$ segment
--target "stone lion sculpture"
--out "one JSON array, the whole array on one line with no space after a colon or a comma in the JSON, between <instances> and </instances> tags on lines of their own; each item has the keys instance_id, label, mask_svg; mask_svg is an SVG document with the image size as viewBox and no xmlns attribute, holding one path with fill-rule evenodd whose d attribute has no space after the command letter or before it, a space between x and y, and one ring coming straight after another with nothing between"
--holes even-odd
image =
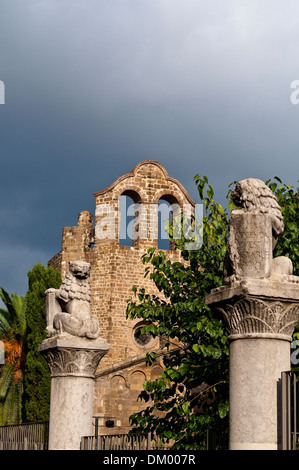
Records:
<instances>
[{"instance_id":1,"label":"stone lion sculpture","mask_svg":"<svg viewBox=\"0 0 299 470\"><path fill-rule=\"evenodd\" d=\"M230 228L229 247L229 253L226 260L224 273L225 283L229 283L239 279L248 277L255 278L266 278L271 276L292 275L292 261L285 257L281 257L273 258L273 251L277 243L279 235L283 233L284 227L283 217L276 196L264 182L258 179L252 178L248 178L237 183L231 194L232 200L238 209L232 211L229 223Z\"/></svg>"},{"instance_id":2,"label":"stone lion sculpture","mask_svg":"<svg viewBox=\"0 0 299 470\"><path fill-rule=\"evenodd\" d=\"M49 289L46 291L47 299L47 332L48 336L59 335L66 334L79 337L86 337L90 339L98 338L100 333L99 323L97 318L91 316L90 305L90 284L89 280L90 272L90 263L82 261L70 261L69 268L59 289Z\"/></svg>"},{"instance_id":3,"label":"stone lion sculpture","mask_svg":"<svg viewBox=\"0 0 299 470\"><path fill-rule=\"evenodd\" d=\"M235 188L231 194L232 199L235 205L245 212L252 212L262 214L268 214L271 216L272 224L272 232L273 250L276 244L278 236L283 233L284 227L283 218L281 213L281 209L274 194L268 186L261 180L253 178L248 178L237 183Z\"/></svg>"}]
</instances>

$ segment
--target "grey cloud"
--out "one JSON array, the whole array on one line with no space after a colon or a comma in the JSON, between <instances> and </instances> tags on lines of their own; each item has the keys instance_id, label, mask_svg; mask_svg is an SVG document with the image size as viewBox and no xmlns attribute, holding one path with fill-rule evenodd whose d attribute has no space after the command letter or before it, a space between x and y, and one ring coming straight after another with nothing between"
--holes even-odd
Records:
<instances>
[{"instance_id":1,"label":"grey cloud","mask_svg":"<svg viewBox=\"0 0 299 470\"><path fill-rule=\"evenodd\" d=\"M290 103L290 82L299 78L296 56L299 39L298 17L299 5L295 0L284 1L194 0L45 0L38 1L2 0L0 7L0 79L5 82L6 104L0 106L0 147L1 163L0 214L2 225L0 236L0 284L14 290L13 284L27 283L16 266L28 266L58 252L62 226L75 224L79 210L94 210L93 192L103 189L144 159L159 160L169 172L183 183L194 199L198 199L193 181L194 173L206 174L216 189L216 197L224 204L228 183L251 175L264 179L277 175L287 182L296 185L298 170L297 156L299 107ZM13 253L12 246L21 247L15 250L10 266L6 253Z\"/></svg>"}]
</instances>

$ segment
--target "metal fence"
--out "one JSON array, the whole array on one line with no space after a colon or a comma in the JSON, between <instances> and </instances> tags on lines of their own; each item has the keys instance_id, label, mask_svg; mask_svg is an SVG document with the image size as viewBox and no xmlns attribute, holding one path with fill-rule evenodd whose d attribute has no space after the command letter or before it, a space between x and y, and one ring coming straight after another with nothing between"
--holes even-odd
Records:
<instances>
[{"instance_id":1,"label":"metal fence","mask_svg":"<svg viewBox=\"0 0 299 470\"><path fill-rule=\"evenodd\" d=\"M229 443L228 442L228 438L229 434L228 429L215 430L213 429L208 429L206 435L206 450L228 450Z\"/></svg>"},{"instance_id":2,"label":"metal fence","mask_svg":"<svg viewBox=\"0 0 299 470\"><path fill-rule=\"evenodd\" d=\"M151 450L151 439L150 435L132 434L116 434L114 435L107 435L89 436L85 436L81 438L81 450Z\"/></svg>"},{"instance_id":3,"label":"metal fence","mask_svg":"<svg viewBox=\"0 0 299 470\"><path fill-rule=\"evenodd\" d=\"M299 370L295 370L289 371L282 372L281 381L281 386L282 392L281 396L282 400L282 429L281 444L282 450L299 450L299 391L298 386L299 374Z\"/></svg>"},{"instance_id":4,"label":"metal fence","mask_svg":"<svg viewBox=\"0 0 299 470\"><path fill-rule=\"evenodd\" d=\"M89 436L85 436L81 438L81 443L80 450L128 450L132 451L141 450L167 450L164 444L161 443L160 439L155 436L153 436L149 433L150 434L119 434L107 435Z\"/></svg>"},{"instance_id":5,"label":"metal fence","mask_svg":"<svg viewBox=\"0 0 299 470\"><path fill-rule=\"evenodd\" d=\"M0 426L0 450L48 450L48 438L49 422L38 422L36 423L29 423L14 425Z\"/></svg>"},{"instance_id":6,"label":"metal fence","mask_svg":"<svg viewBox=\"0 0 299 470\"><path fill-rule=\"evenodd\" d=\"M117 434L105 435L85 436L81 438L81 444L80 449L83 450L158 450L170 450L174 442L170 442L168 445L164 443L156 436L149 433L150 434ZM206 442L206 450L228 450L228 445L226 433L220 433L210 429L207 433Z\"/></svg>"}]
</instances>

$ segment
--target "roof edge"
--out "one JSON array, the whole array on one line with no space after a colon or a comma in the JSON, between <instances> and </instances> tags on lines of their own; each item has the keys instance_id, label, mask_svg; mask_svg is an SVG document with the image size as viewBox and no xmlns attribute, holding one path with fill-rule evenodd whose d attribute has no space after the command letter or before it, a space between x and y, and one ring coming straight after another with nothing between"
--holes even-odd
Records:
<instances>
[{"instance_id":1,"label":"roof edge","mask_svg":"<svg viewBox=\"0 0 299 470\"><path fill-rule=\"evenodd\" d=\"M158 166L164 175L165 179L177 185L183 193L191 205L195 206L195 203L187 191L184 187L178 180L174 178L169 176L167 171L164 166L160 163L156 161L152 160L145 160L140 162L128 173L120 177L114 182L106 188L96 192L92 195L96 197L102 195L112 190L121 182L126 179L134 177L136 173L140 167L146 164L152 164Z\"/></svg>"}]
</instances>

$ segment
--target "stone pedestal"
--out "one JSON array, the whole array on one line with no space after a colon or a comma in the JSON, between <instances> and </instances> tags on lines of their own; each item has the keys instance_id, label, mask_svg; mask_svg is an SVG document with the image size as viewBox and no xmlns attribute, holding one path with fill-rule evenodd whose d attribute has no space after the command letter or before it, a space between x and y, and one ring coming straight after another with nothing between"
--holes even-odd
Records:
<instances>
[{"instance_id":1,"label":"stone pedestal","mask_svg":"<svg viewBox=\"0 0 299 470\"><path fill-rule=\"evenodd\" d=\"M248 213L244 216L244 213L236 211L230 221L230 254L236 276L242 278L256 278L254 279L269 277L272 264L272 238L271 217L264 214Z\"/></svg>"},{"instance_id":2,"label":"stone pedestal","mask_svg":"<svg viewBox=\"0 0 299 470\"><path fill-rule=\"evenodd\" d=\"M230 450L276 450L280 448L281 438L281 372L290 369L290 345L293 331L298 321L299 315L299 284L291 281L293 276L288 276L285 281L277 278L259 279L250 279L234 282L229 285L213 290L206 298L207 304L221 313L226 321L230 334L229 406Z\"/></svg>"},{"instance_id":3,"label":"stone pedestal","mask_svg":"<svg viewBox=\"0 0 299 470\"><path fill-rule=\"evenodd\" d=\"M39 348L40 353L46 358L51 372L51 393L49 439L49 450L79 450L81 437L87 435L92 435L92 427L94 375L101 359L109 349L109 345L101 338L94 340L76 337L54 336L43 341Z\"/></svg>"},{"instance_id":4,"label":"stone pedestal","mask_svg":"<svg viewBox=\"0 0 299 470\"><path fill-rule=\"evenodd\" d=\"M281 373L290 369L290 344L293 332L299 319L299 277L293 275L292 261L284 256L273 258L273 251L284 228L282 212L275 196L267 185L259 179L249 178L237 183L231 197L238 209L232 211L229 221L229 248L225 266L224 285L212 291L206 298L206 303L223 315L230 333L229 402L230 450L270 450L279 449L281 444Z\"/></svg>"}]
</instances>

